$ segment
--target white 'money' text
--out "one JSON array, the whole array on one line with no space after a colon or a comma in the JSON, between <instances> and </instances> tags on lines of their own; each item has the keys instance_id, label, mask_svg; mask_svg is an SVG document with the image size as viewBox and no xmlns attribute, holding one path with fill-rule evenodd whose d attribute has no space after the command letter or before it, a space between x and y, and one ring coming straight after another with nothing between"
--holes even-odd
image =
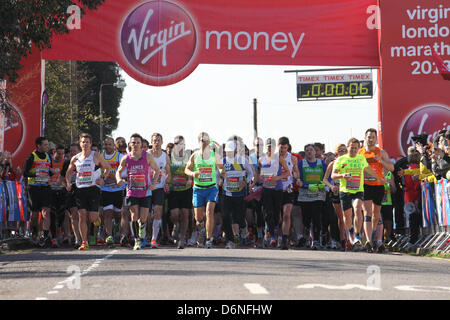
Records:
<instances>
[{"instance_id":1,"label":"white 'money' text","mask_svg":"<svg viewBox=\"0 0 450 320\"><path fill-rule=\"evenodd\" d=\"M206 49L209 50L212 46L214 40L215 42L215 47L218 51L222 49L222 38L225 39L227 49L232 51L233 45L237 50L244 51L251 49L255 51L259 49L259 46L263 46L266 51L272 49L276 51L286 51L289 47L292 48L291 58L295 58L299 50L306 33L301 33L296 39L292 33L277 32L271 35L266 32L257 32L251 33L243 31L238 32L234 35L228 31L206 31Z\"/></svg>"}]
</instances>

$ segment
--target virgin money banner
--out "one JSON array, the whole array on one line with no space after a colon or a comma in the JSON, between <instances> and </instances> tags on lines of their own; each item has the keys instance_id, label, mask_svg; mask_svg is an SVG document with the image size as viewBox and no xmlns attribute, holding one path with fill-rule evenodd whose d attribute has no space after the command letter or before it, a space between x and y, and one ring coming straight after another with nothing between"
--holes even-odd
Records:
<instances>
[{"instance_id":1,"label":"virgin money banner","mask_svg":"<svg viewBox=\"0 0 450 320\"><path fill-rule=\"evenodd\" d=\"M40 136L41 103L42 87L42 73L41 55L38 49L33 49L32 54L20 61L23 67L19 72L19 76L15 83L7 83L8 102L11 108L8 112L5 118L5 123L4 150L12 154L14 170L18 166L23 169L26 157L32 152L35 146L35 139Z\"/></svg>"},{"instance_id":2,"label":"virgin money banner","mask_svg":"<svg viewBox=\"0 0 450 320\"><path fill-rule=\"evenodd\" d=\"M50 60L76 60L117 61L126 72L139 81L152 85L169 85L184 79L201 63L216 64L304 65L347 66L379 66L378 33L373 23L377 0L258 0L176 0L155 0L151 1L133 0L107 1L98 10L88 12L69 34L56 37L53 41L51 49L43 52L43 58Z\"/></svg>"},{"instance_id":3,"label":"virgin money banner","mask_svg":"<svg viewBox=\"0 0 450 320\"><path fill-rule=\"evenodd\" d=\"M382 106L381 125L383 133L383 147L390 155L395 157L406 154L408 147L414 144L410 137L426 132L430 141L443 129L450 129L450 82L443 79L433 59L433 50L450 67L450 2L439 0L380 0L381 18L382 98Z\"/></svg>"}]
</instances>

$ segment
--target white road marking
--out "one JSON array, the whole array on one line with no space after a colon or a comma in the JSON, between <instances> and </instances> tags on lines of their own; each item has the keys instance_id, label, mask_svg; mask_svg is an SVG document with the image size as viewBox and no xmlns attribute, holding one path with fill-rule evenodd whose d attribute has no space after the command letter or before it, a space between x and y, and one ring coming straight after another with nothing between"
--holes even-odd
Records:
<instances>
[{"instance_id":1,"label":"white road marking","mask_svg":"<svg viewBox=\"0 0 450 320\"><path fill-rule=\"evenodd\" d=\"M423 286L405 285L401 285L394 287L398 290L405 291L425 292L450 292L450 287L434 286Z\"/></svg>"},{"instance_id":2,"label":"white road marking","mask_svg":"<svg viewBox=\"0 0 450 320\"><path fill-rule=\"evenodd\" d=\"M73 280L74 281L75 277L80 277L87 274L98 267L99 267L100 263L107 259L111 258L118 250L113 250L113 251L103 258L94 260L96 261L85 270L77 275L73 275L73 274L67 278L61 281L56 285L55 286L52 291L48 291L46 295L54 295L59 293L58 289L62 289L67 285L70 289L69 284L71 284ZM36 300L48 300L48 298L44 297L37 297Z\"/></svg>"},{"instance_id":3,"label":"white road marking","mask_svg":"<svg viewBox=\"0 0 450 320\"><path fill-rule=\"evenodd\" d=\"M269 292L263 287L259 284L257 283L245 283L244 286L251 292L249 293L256 294L269 294Z\"/></svg>"},{"instance_id":4,"label":"white road marking","mask_svg":"<svg viewBox=\"0 0 450 320\"><path fill-rule=\"evenodd\" d=\"M347 284L339 286L337 285L316 284L315 284L306 284L302 285L299 285L295 288L300 289L309 289L320 288L332 290L344 290L359 289L369 291L381 291L381 288L363 285L355 284Z\"/></svg>"}]
</instances>

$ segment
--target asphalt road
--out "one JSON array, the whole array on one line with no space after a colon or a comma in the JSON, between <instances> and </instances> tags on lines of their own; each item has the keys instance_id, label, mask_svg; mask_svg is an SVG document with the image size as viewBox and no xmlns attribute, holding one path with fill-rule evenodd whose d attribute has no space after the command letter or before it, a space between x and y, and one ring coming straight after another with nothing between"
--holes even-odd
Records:
<instances>
[{"instance_id":1,"label":"asphalt road","mask_svg":"<svg viewBox=\"0 0 450 320\"><path fill-rule=\"evenodd\" d=\"M223 248L202 249L198 248L188 248L181 250L171 247L133 251L127 248L110 249L103 247L93 247L88 251L79 251L68 249L38 249L0 255L0 300L55 300L113 300L117 299L134 300L318 300L342 299L347 300L381 300L450 299L450 260L393 254L370 254L363 252L343 252L329 251L258 249L249 248L228 250Z\"/></svg>"}]
</instances>

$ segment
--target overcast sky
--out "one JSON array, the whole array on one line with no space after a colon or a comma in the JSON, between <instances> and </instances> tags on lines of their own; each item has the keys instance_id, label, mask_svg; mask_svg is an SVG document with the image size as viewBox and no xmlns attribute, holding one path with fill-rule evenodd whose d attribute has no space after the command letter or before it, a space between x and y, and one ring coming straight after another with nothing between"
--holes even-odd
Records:
<instances>
[{"instance_id":1,"label":"overcast sky","mask_svg":"<svg viewBox=\"0 0 450 320\"><path fill-rule=\"evenodd\" d=\"M321 142L325 144L327 151L331 151L339 143L346 143L351 136L362 139L366 129L370 127L377 128L378 114L377 87L373 99L361 99L333 101L298 102L296 96L296 80L295 73L284 73L285 70L305 69L305 67L285 66L264 66L202 65L198 66L190 76L178 83L164 87L152 87L138 82L122 71L123 77L127 83L120 108L120 119L118 129L112 133L114 137L123 136L128 140L132 133L139 133L149 140L153 132L162 133L164 146L173 140L176 135L184 135L188 149L197 147L197 135L204 130L217 142L222 143L230 136L234 134L240 135L252 150L253 130L253 98L258 100L258 135L265 139L269 137L277 139L282 136L288 136L295 152L302 150L304 145L311 142ZM376 70L373 71L374 83L376 88Z\"/></svg>"}]
</instances>

